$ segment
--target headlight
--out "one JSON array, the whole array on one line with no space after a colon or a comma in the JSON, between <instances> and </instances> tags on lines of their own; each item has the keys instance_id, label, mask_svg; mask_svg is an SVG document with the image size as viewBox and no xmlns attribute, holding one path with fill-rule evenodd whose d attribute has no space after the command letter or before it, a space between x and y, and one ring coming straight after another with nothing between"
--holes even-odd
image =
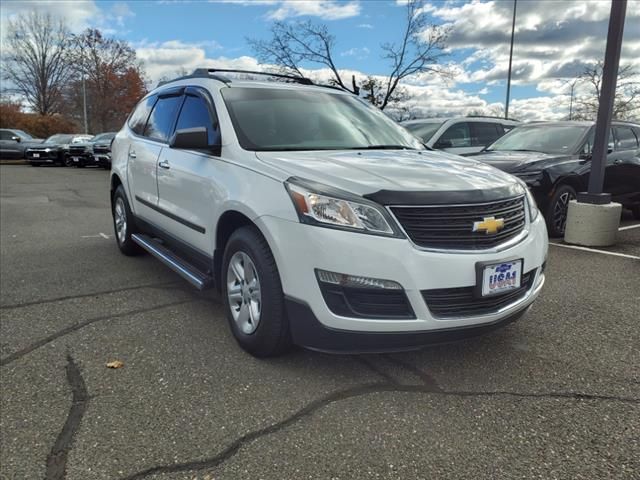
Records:
<instances>
[{"instance_id":1,"label":"headlight","mask_svg":"<svg viewBox=\"0 0 640 480\"><path fill-rule=\"evenodd\" d=\"M519 182L524 190L525 193L527 206L529 214L530 221L533 222L537 217L539 213L539 209L538 208L535 200L530 190L524 181L519 179Z\"/></svg>"},{"instance_id":2,"label":"headlight","mask_svg":"<svg viewBox=\"0 0 640 480\"><path fill-rule=\"evenodd\" d=\"M531 171L529 172L514 172L513 174L524 182L528 185L539 186L542 180L544 175L542 171Z\"/></svg>"},{"instance_id":3,"label":"headlight","mask_svg":"<svg viewBox=\"0 0 640 480\"><path fill-rule=\"evenodd\" d=\"M288 180L285 184L301 222L325 227L356 231L378 235L398 237L402 236L393 223L386 212L379 206L360 197L320 184L293 178Z\"/></svg>"},{"instance_id":4,"label":"headlight","mask_svg":"<svg viewBox=\"0 0 640 480\"><path fill-rule=\"evenodd\" d=\"M53 150L50 148L46 148L43 150L47 153L51 152Z\"/></svg>"}]
</instances>

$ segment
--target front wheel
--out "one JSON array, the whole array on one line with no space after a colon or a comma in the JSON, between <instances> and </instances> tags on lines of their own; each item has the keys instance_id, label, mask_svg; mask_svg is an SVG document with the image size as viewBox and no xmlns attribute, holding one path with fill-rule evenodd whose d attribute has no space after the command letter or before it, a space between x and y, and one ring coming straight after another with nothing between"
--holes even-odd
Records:
<instances>
[{"instance_id":1,"label":"front wheel","mask_svg":"<svg viewBox=\"0 0 640 480\"><path fill-rule=\"evenodd\" d=\"M576 199L576 192L574 188L568 185L559 185L556 189L550 200L545 217L548 229L549 235L553 237L562 237L565 232L567 218L568 206L570 201Z\"/></svg>"},{"instance_id":2,"label":"front wheel","mask_svg":"<svg viewBox=\"0 0 640 480\"><path fill-rule=\"evenodd\" d=\"M226 313L233 334L239 344L244 350L257 357L267 357L281 355L291 348L291 340L288 321L285 311L283 291L276 263L268 244L260 232L254 227L242 227L233 233L226 246L223 259L221 281Z\"/></svg>"},{"instance_id":3,"label":"front wheel","mask_svg":"<svg viewBox=\"0 0 640 480\"><path fill-rule=\"evenodd\" d=\"M122 185L119 185L114 193L112 210L115 236L119 248L122 253L128 256L132 256L140 254L142 250L131 238L132 233L135 233L135 222L131 211Z\"/></svg>"},{"instance_id":4,"label":"front wheel","mask_svg":"<svg viewBox=\"0 0 640 480\"><path fill-rule=\"evenodd\" d=\"M64 162L64 166L69 167L70 167L74 166L74 162L72 161L70 157L65 157Z\"/></svg>"}]
</instances>

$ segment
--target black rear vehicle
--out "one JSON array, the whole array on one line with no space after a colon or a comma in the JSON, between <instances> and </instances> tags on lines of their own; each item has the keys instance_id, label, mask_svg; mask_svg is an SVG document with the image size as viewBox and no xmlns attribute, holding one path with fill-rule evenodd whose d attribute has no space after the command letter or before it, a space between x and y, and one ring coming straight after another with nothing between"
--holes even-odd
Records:
<instances>
[{"instance_id":1,"label":"black rear vehicle","mask_svg":"<svg viewBox=\"0 0 640 480\"><path fill-rule=\"evenodd\" d=\"M110 169L111 165L111 145L116 134L116 132L109 132L96 135L92 141L92 147L94 163L106 169Z\"/></svg>"},{"instance_id":2,"label":"black rear vehicle","mask_svg":"<svg viewBox=\"0 0 640 480\"><path fill-rule=\"evenodd\" d=\"M57 134L49 137L41 144L32 146L26 149L25 154L25 159L33 166L37 166L45 164L53 164L61 166L65 165L65 146L72 141L74 134Z\"/></svg>"},{"instance_id":3,"label":"black rear vehicle","mask_svg":"<svg viewBox=\"0 0 640 480\"><path fill-rule=\"evenodd\" d=\"M591 167L591 158L595 129L594 122L543 122L520 126L510 132L473 158L487 163L520 178L528 185L545 217L550 235L559 237L564 234L568 204L581 191L586 191ZM623 122L613 122L609 140L609 150L605 172L604 191L612 194L613 200L632 210L635 217L640 219L640 125Z\"/></svg>"}]
</instances>

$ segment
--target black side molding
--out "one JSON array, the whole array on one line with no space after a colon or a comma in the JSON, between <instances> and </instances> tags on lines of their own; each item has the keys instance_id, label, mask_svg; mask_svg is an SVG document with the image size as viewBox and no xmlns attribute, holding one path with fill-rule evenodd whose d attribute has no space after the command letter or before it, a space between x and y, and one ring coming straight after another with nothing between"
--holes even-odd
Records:
<instances>
[{"instance_id":1,"label":"black side molding","mask_svg":"<svg viewBox=\"0 0 640 480\"><path fill-rule=\"evenodd\" d=\"M200 233L204 234L206 231L205 227L200 226L167 211L150 202L147 201L136 195L135 199L142 204L166 216L171 219L188 227Z\"/></svg>"},{"instance_id":2,"label":"black side molding","mask_svg":"<svg viewBox=\"0 0 640 480\"><path fill-rule=\"evenodd\" d=\"M382 190L362 196L381 205L389 206L398 205L432 205L455 204L471 204L495 201L517 196L523 193L519 184L516 183L492 189L481 190L441 191L402 191Z\"/></svg>"}]
</instances>

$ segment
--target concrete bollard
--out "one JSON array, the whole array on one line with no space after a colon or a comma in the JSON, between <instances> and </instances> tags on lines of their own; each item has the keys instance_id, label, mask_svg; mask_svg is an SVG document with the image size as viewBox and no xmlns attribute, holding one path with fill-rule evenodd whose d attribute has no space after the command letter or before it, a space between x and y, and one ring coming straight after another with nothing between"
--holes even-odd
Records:
<instances>
[{"instance_id":1,"label":"concrete bollard","mask_svg":"<svg viewBox=\"0 0 640 480\"><path fill-rule=\"evenodd\" d=\"M567 220L564 240L568 243L585 246L609 246L615 244L619 225L622 208L621 204L612 202L605 204L598 204L582 203L575 200L571 200L568 207Z\"/></svg>"}]
</instances>

